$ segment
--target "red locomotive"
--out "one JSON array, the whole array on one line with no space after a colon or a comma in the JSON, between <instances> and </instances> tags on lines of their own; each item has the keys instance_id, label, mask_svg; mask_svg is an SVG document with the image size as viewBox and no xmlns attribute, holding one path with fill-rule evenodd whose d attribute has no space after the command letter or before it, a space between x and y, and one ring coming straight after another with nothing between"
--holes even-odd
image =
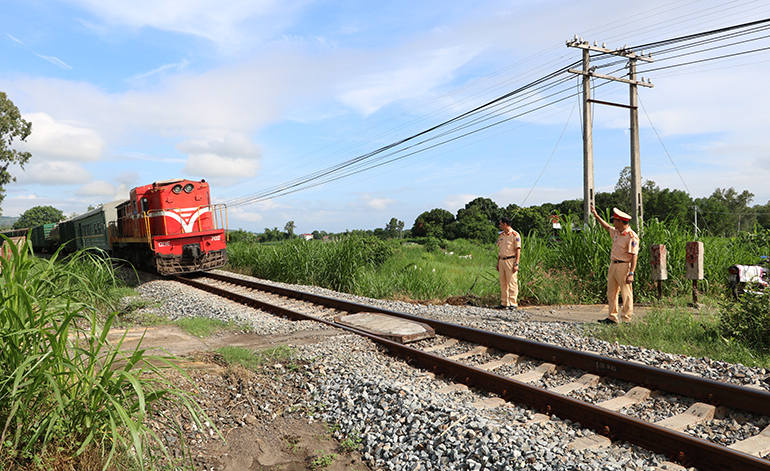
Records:
<instances>
[{"instance_id":1,"label":"red locomotive","mask_svg":"<svg viewBox=\"0 0 770 471\"><path fill-rule=\"evenodd\" d=\"M198 181L176 179L157 182L132 189L129 200L117 205L117 221L110 222L110 243L114 256L128 260L137 265L152 265L162 276L206 270L222 267L227 262L226 245L226 209L224 205L211 204L209 186L204 180Z\"/></svg>"}]
</instances>

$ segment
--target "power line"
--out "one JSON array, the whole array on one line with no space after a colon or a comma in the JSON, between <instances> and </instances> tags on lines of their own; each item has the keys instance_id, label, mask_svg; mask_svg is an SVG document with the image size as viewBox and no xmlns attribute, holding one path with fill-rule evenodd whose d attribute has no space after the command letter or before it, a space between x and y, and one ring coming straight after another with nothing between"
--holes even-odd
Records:
<instances>
[{"instance_id":1,"label":"power line","mask_svg":"<svg viewBox=\"0 0 770 471\"><path fill-rule=\"evenodd\" d=\"M315 187L382 166L466 137L532 113L561 102L576 95L571 86L558 88L569 80L563 76L568 69L577 65L581 62L576 61L567 66L556 70L525 85L452 118L405 138L336 164L263 190L233 199L227 203L232 206L249 204ZM747 35L768 29L769 18L747 23L636 46L633 50L662 48L676 44L680 45L663 52L680 51L706 44ZM767 47L644 70L650 72L728 58L768 50ZM759 40L768 37L763 36L670 57L671 59ZM613 59L609 64L599 65L605 67L619 64L611 54L602 53L596 56L597 60ZM698 41L691 44L681 44L688 41ZM709 36L720 36L706 40ZM543 95L547 90L552 93Z\"/></svg>"}]
</instances>

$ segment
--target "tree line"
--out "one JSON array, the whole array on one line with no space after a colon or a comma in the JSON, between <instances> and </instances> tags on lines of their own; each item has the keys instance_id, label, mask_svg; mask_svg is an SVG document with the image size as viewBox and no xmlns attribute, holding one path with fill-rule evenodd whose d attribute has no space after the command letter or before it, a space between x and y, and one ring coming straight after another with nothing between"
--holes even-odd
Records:
<instances>
[{"instance_id":1,"label":"tree line","mask_svg":"<svg viewBox=\"0 0 770 471\"><path fill-rule=\"evenodd\" d=\"M512 204L502 208L490 199L479 197L469 202L454 215L449 211L439 208L424 212L417 217L410 232L412 237L431 237L450 240L462 238L490 242L496 239L500 217L506 216L512 219L512 228L525 235L548 236L553 233L553 222L557 221L563 224L581 223L583 216L583 199L574 199L525 207ZM755 194L745 190L739 194L734 188L725 189L717 188L709 197L693 199L688 193L681 190L662 189L652 181L646 180L642 189L644 220L656 219L688 229L693 232L718 236L736 236L739 232L760 229L770 229L770 201L763 205L751 205ZM595 195L596 206L600 211L614 207L630 212L631 191L630 178L630 168L626 167L621 173L613 192L600 192Z\"/></svg>"}]
</instances>

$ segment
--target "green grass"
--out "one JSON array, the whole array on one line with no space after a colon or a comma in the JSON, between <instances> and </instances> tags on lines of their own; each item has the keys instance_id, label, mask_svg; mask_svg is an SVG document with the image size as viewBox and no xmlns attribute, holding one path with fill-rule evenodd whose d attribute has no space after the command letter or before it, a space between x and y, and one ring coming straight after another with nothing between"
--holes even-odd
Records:
<instances>
[{"instance_id":1,"label":"green grass","mask_svg":"<svg viewBox=\"0 0 770 471\"><path fill-rule=\"evenodd\" d=\"M62 261L56 253L48 260L35 258L28 243L20 248L10 244L11 256L0 259L0 428L0 469L50 469L57 460L66 460L73 466L97 469L119 464L124 469L155 469L162 458L169 458L162 435L176 436L184 444L177 417L183 413L198 426L205 415L186 393L174 387L163 373L168 368L180 371L165 357L147 355L140 344L130 351L122 348L124 337L113 343L107 342L107 334L118 316L113 311L105 316L99 313L117 305L121 290L108 259L91 252L79 252ZM176 404L181 410L172 417L153 415L164 400ZM148 425L151 415L161 429L157 432ZM183 457L192 466L186 453Z\"/></svg>"},{"instance_id":2,"label":"green grass","mask_svg":"<svg viewBox=\"0 0 770 471\"><path fill-rule=\"evenodd\" d=\"M192 317L190 318L184 318L174 321L174 324L178 326L186 332L197 337L202 338L210 337L218 333L232 331L238 331L243 330L243 327L234 321L223 321L218 319L214 319L201 317Z\"/></svg>"},{"instance_id":3,"label":"green grass","mask_svg":"<svg viewBox=\"0 0 770 471\"><path fill-rule=\"evenodd\" d=\"M753 349L738 341L726 337L721 334L719 309L712 306L698 311L683 307L662 307L658 306L650 309L644 318L636 322L605 327L595 326L588 333L606 341L660 350L667 353L682 354L695 357L702 357L750 366L766 368L770 367L770 354Z\"/></svg>"},{"instance_id":4,"label":"green grass","mask_svg":"<svg viewBox=\"0 0 770 471\"><path fill-rule=\"evenodd\" d=\"M317 450L316 452L317 456L311 461L310 466L310 470L321 470L326 468L332 464L337 457L336 453L328 453L323 450Z\"/></svg>"},{"instance_id":5,"label":"green grass","mask_svg":"<svg viewBox=\"0 0 770 471\"><path fill-rule=\"evenodd\" d=\"M221 355L228 365L232 366L237 365L252 370L256 369L260 364L256 357L255 352L244 347L236 346L225 346L215 350L215 352Z\"/></svg>"},{"instance_id":6,"label":"green grass","mask_svg":"<svg viewBox=\"0 0 770 471\"><path fill-rule=\"evenodd\" d=\"M215 352L221 355L228 365L238 365L251 370L255 370L262 366L272 366L276 364L281 364L290 371L296 368L296 353L294 349L286 345L281 345L257 351L250 350L244 347L234 346L227 346L216 349Z\"/></svg>"}]
</instances>

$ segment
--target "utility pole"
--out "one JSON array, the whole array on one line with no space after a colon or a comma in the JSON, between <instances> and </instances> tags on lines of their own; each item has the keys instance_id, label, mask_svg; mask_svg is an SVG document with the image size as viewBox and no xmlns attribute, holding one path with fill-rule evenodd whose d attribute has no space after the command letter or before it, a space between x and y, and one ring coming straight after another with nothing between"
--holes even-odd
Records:
<instances>
[{"instance_id":1,"label":"utility pole","mask_svg":"<svg viewBox=\"0 0 770 471\"><path fill-rule=\"evenodd\" d=\"M590 54L588 49L583 49L583 75L582 80L583 102L583 150L584 184L583 195L584 223L589 224L593 222L590 209L595 203L594 190L595 192L594 177L593 154L592 129L592 118L591 107L589 101L591 98Z\"/></svg>"},{"instance_id":2,"label":"utility pole","mask_svg":"<svg viewBox=\"0 0 770 471\"><path fill-rule=\"evenodd\" d=\"M584 202L585 220L590 221L590 207L594 202L593 149L591 130L592 118L590 111L590 104L595 103L626 108L630 109L630 131L631 175L632 213L637 229L641 231L643 220L641 170L639 144L638 109L637 86L653 88L649 80L645 83L643 76L640 82L636 76L636 60L650 62L654 61L648 54L646 57L643 50L640 56L626 47L609 50L604 43L599 47L596 41L593 46L582 38L575 35L574 39L566 41L567 47L575 47L583 50L583 70L570 69L567 71L583 76L583 95L584 117L583 141L584 159ZM590 81L592 77L630 84L630 90L629 105L607 102L591 99ZM622 78L596 73L595 68L589 68L589 55L591 51L603 54L611 54L629 59L629 79Z\"/></svg>"},{"instance_id":3,"label":"utility pole","mask_svg":"<svg viewBox=\"0 0 770 471\"><path fill-rule=\"evenodd\" d=\"M697 206L694 206L694 226L695 236L697 239L699 230L698 227L698 220L697 216L698 208Z\"/></svg>"}]
</instances>

